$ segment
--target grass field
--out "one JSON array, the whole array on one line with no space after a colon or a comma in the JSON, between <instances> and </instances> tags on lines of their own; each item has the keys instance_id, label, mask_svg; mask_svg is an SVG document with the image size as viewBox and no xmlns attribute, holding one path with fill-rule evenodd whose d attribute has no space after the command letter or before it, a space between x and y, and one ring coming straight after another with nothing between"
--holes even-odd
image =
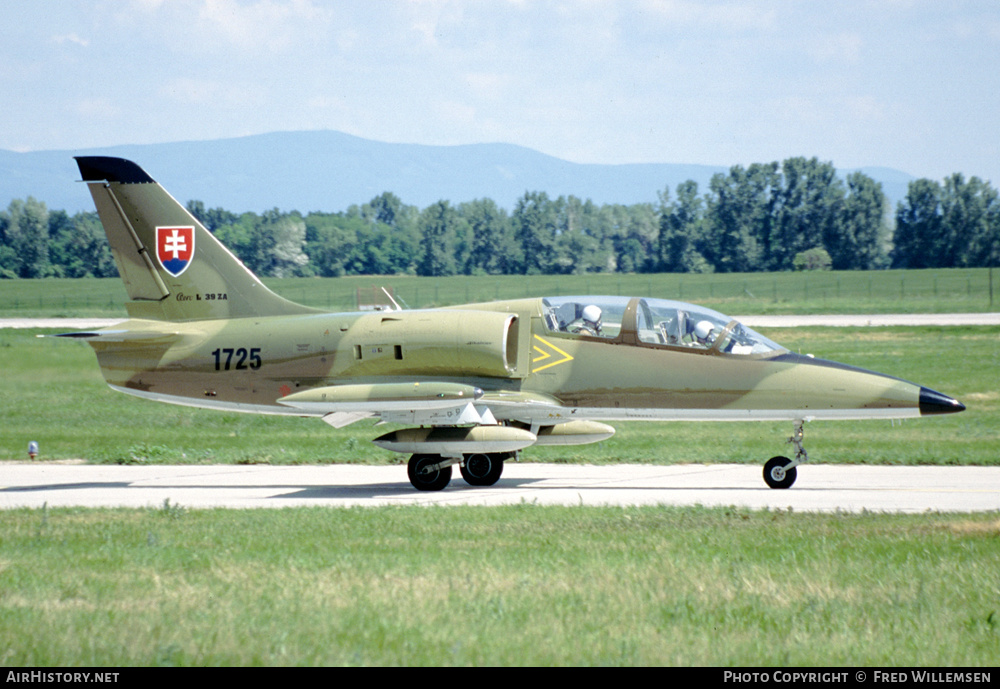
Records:
<instances>
[{"instance_id":1,"label":"grass field","mask_svg":"<svg viewBox=\"0 0 1000 689\"><path fill-rule=\"evenodd\" d=\"M1000 654L1000 521L996 515L826 515L697 508L556 508L525 505L496 508L386 508L382 509L190 510L170 505L146 510L17 510L0 513L0 661L7 666L250 665L506 665L944 666L994 666Z\"/></svg>"},{"instance_id":2,"label":"grass field","mask_svg":"<svg viewBox=\"0 0 1000 689\"><path fill-rule=\"evenodd\" d=\"M584 294L647 296L697 302L732 315L771 314L978 312L1000 309L1000 276L989 269L950 269L944 270L726 274L641 274L621 275L469 277L423 278L409 276L265 279L266 284L283 296L301 303L337 311L350 311L356 308L356 288L392 287L399 300L412 308L538 296ZM120 279L88 279L0 280L0 317L124 317L125 289Z\"/></svg>"}]
</instances>

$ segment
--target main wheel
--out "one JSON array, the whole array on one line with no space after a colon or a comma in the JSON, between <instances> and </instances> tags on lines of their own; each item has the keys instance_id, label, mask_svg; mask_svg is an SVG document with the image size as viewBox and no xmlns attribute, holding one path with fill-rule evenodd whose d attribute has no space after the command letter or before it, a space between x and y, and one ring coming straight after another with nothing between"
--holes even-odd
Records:
<instances>
[{"instance_id":1,"label":"main wheel","mask_svg":"<svg viewBox=\"0 0 1000 689\"><path fill-rule=\"evenodd\" d=\"M789 458L781 456L777 456L772 458L765 464L763 472L764 479L768 486L773 489L786 489L792 486L795 481L797 476L797 472L795 467L786 469L786 466L792 462Z\"/></svg>"},{"instance_id":2,"label":"main wheel","mask_svg":"<svg viewBox=\"0 0 1000 689\"><path fill-rule=\"evenodd\" d=\"M408 478L415 489L423 491L438 491L443 489L449 484L452 474L452 465L426 473L424 468L442 461L442 457L437 455L428 455L414 454L408 462Z\"/></svg>"},{"instance_id":3,"label":"main wheel","mask_svg":"<svg viewBox=\"0 0 1000 689\"><path fill-rule=\"evenodd\" d=\"M505 455L497 453L490 454L471 454L465 455L464 461L460 467L460 471L463 478L470 486L487 486L494 485L499 479L503 470Z\"/></svg>"}]
</instances>

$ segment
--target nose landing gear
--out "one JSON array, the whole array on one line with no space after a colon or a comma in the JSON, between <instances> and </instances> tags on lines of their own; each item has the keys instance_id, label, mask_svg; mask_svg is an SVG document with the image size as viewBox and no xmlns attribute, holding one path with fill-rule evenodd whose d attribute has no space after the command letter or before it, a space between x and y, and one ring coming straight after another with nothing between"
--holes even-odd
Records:
<instances>
[{"instance_id":1,"label":"nose landing gear","mask_svg":"<svg viewBox=\"0 0 1000 689\"><path fill-rule=\"evenodd\" d=\"M764 467L763 474L764 480L771 489L787 489L793 485L797 477L796 467L808 460L808 455L802 443L804 434L803 427L804 420L798 420L795 424L793 434L786 442L794 445L796 449L794 461L781 455L774 457L767 461Z\"/></svg>"}]
</instances>

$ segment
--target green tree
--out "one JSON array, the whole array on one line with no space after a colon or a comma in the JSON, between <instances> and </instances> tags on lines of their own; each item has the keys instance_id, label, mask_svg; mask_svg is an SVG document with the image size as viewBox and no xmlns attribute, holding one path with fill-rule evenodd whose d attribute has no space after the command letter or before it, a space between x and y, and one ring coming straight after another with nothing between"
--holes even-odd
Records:
<instances>
[{"instance_id":1,"label":"green tree","mask_svg":"<svg viewBox=\"0 0 1000 689\"><path fill-rule=\"evenodd\" d=\"M244 253L241 258L250 270L259 276L270 276L275 243L275 238L268 228L269 223L259 216L253 213L247 213L242 216L238 227L245 228L245 238ZM277 209L273 209L272 213L277 213Z\"/></svg>"},{"instance_id":2,"label":"green tree","mask_svg":"<svg viewBox=\"0 0 1000 689\"><path fill-rule=\"evenodd\" d=\"M264 215L264 230L273 236L272 253L267 274L274 277L290 277L310 274L308 267L309 259L304 250L306 233L305 222L298 213L281 214L274 210Z\"/></svg>"},{"instance_id":3,"label":"green tree","mask_svg":"<svg viewBox=\"0 0 1000 689\"><path fill-rule=\"evenodd\" d=\"M800 157L787 159L782 163L781 187L778 192L771 238L768 247L770 259L770 268L774 270L790 270L795 255L811 248L823 247L825 238L842 235L843 231L836 227L841 221L844 192L843 184L836 176L836 171L831 162L821 163L815 157L808 160Z\"/></svg>"},{"instance_id":4,"label":"green tree","mask_svg":"<svg viewBox=\"0 0 1000 689\"><path fill-rule=\"evenodd\" d=\"M16 199L11 202L6 212L1 213L0 226L3 232L2 245L8 248L0 257L0 272L13 277L32 278L46 277L53 274L49 259L48 211L45 204L29 196L27 200Z\"/></svg>"},{"instance_id":5,"label":"green tree","mask_svg":"<svg viewBox=\"0 0 1000 689\"><path fill-rule=\"evenodd\" d=\"M985 183L982 192L983 213L985 217L983 222L977 224L977 231L971 240L971 265L982 267L993 267L1000 266L1000 200L998 200L998 191Z\"/></svg>"},{"instance_id":6,"label":"green tree","mask_svg":"<svg viewBox=\"0 0 1000 689\"><path fill-rule=\"evenodd\" d=\"M305 251L309 257L312 270L317 275L325 277L338 277L346 274L348 257L357 240L358 231L363 227L364 221L357 217L349 217L339 214L314 212L305 217L306 229L306 240Z\"/></svg>"},{"instance_id":7,"label":"green tree","mask_svg":"<svg viewBox=\"0 0 1000 689\"><path fill-rule=\"evenodd\" d=\"M19 277L19 273L20 261L13 247L9 245L8 235L8 231L10 224L10 219L7 212L0 212L0 279L13 279Z\"/></svg>"},{"instance_id":8,"label":"green tree","mask_svg":"<svg viewBox=\"0 0 1000 689\"><path fill-rule=\"evenodd\" d=\"M548 274L553 266L553 254L557 216L555 205L545 192L527 192L518 201L512 216L515 240L519 248L520 262L516 272L523 274Z\"/></svg>"},{"instance_id":9,"label":"green tree","mask_svg":"<svg viewBox=\"0 0 1000 689\"><path fill-rule=\"evenodd\" d=\"M698 195L698 184L692 180L687 180L676 187L677 199L671 203L669 187L659 194L660 204L660 218L657 245L658 270L666 272L712 272L712 267L706 260L701 252L706 241L704 199Z\"/></svg>"},{"instance_id":10,"label":"green tree","mask_svg":"<svg viewBox=\"0 0 1000 689\"><path fill-rule=\"evenodd\" d=\"M627 223L621 255L628 256L631 263L631 269L624 272L652 272L657 270L658 264L659 215L654 205L646 203L639 203L625 207Z\"/></svg>"},{"instance_id":11,"label":"green tree","mask_svg":"<svg viewBox=\"0 0 1000 689\"><path fill-rule=\"evenodd\" d=\"M51 212L49 216L50 258L54 270L59 275L72 278L87 277L116 277L118 273L102 226L96 212L78 213L71 218L62 210Z\"/></svg>"},{"instance_id":12,"label":"green tree","mask_svg":"<svg viewBox=\"0 0 1000 689\"><path fill-rule=\"evenodd\" d=\"M818 247L801 252L794 257L793 262L793 268L797 271L831 270L832 260L830 255L824 248Z\"/></svg>"},{"instance_id":13,"label":"green tree","mask_svg":"<svg viewBox=\"0 0 1000 689\"><path fill-rule=\"evenodd\" d=\"M457 238L458 215L447 201L442 200L425 209L420 217L421 241L421 257L417 267L417 274L423 276L437 276L454 275L456 271L456 262L453 247Z\"/></svg>"},{"instance_id":14,"label":"green tree","mask_svg":"<svg viewBox=\"0 0 1000 689\"><path fill-rule=\"evenodd\" d=\"M261 219L255 213L247 212L240 215L235 222L216 228L215 236L252 271L256 272L260 262L252 255L252 236Z\"/></svg>"},{"instance_id":15,"label":"green tree","mask_svg":"<svg viewBox=\"0 0 1000 689\"><path fill-rule=\"evenodd\" d=\"M190 200L186 205L187 210L207 229L214 234L219 228L235 224L239 221L239 216L220 207L212 209L206 209L204 203L199 200Z\"/></svg>"},{"instance_id":16,"label":"green tree","mask_svg":"<svg viewBox=\"0 0 1000 689\"><path fill-rule=\"evenodd\" d=\"M216 236L233 251L251 271L260 276L271 277L286 277L311 274L308 268L308 255L304 252L306 233L305 222L297 212L286 214L275 208L259 216L253 213L244 213L237 223L220 227Z\"/></svg>"},{"instance_id":17,"label":"green tree","mask_svg":"<svg viewBox=\"0 0 1000 689\"><path fill-rule=\"evenodd\" d=\"M559 273L566 274L581 274L593 272L603 272L612 269L616 261L612 244L607 238L605 217L603 207L599 207L590 200L584 201L575 196L559 197L556 203L557 214L554 249L555 264Z\"/></svg>"},{"instance_id":18,"label":"green tree","mask_svg":"<svg viewBox=\"0 0 1000 689\"><path fill-rule=\"evenodd\" d=\"M420 257L420 231L419 227L420 211L416 207L404 204L399 198L390 192L384 192L366 204L349 208L345 215L362 219L367 226L358 232L357 243L348 262L350 274L415 274Z\"/></svg>"},{"instance_id":19,"label":"green tree","mask_svg":"<svg viewBox=\"0 0 1000 689\"><path fill-rule=\"evenodd\" d=\"M388 275L396 272L391 242L392 229L385 225L376 223L364 223L357 230L356 241L351 248L347 256L347 272L351 274L368 275Z\"/></svg>"},{"instance_id":20,"label":"green tree","mask_svg":"<svg viewBox=\"0 0 1000 689\"><path fill-rule=\"evenodd\" d=\"M601 207L600 213L603 218L601 225L605 242L613 247L613 271L629 273L654 270L657 264L659 227L657 211L652 204L636 204L629 206L618 204L609 204Z\"/></svg>"},{"instance_id":21,"label":"green tree","mask_svg":"<svg viewBox=\"0 0 1000 689\"><path fill-rule=\"evenodd\" d=\"M748 272L766 269L775 220L774 208L780 183L777 163L751 165L747 170L738 165L731 168L728 175L715 174L710 182L710 192L707 198L705 220L706 230L701 252L717 272Z\"/></svg>"},{"instance_id":22,"label":"green tree","mask_svg":"<svg viewBox=\"0 0 1000 689\"><path fill-rule=\"evenodd\" d=\"M996 218L997 192L976 176L966 181L961 173L955 173L944 180L941 198L941 230L939 246L941 265L948 267L962 267L983 266L988 265L991 240L991 224L995 231L996 224L990 222ZM995 244L995 234L992 239Z\"/></svg>"},{"instance_id":23,"label":"green tree","mask_svg":"<svg viewBox=\"0 0 1000 689\"><path fill-rule=\"evenodd\" d=\"M888 260L886 247L889 230L885 221L887 202L880 183L860 172L854 172L847 177L847 197L843 200L843 221L828 226L824 244L831 257L833 270L870 270L886 267Z\"/></svg>"},{"instance_id":24,"label":"green tree","mask_svg":"<svg viewBox=\"0 0 1000 689\"><path fill-rule=\"evenodd\" d=\"M486 274L495 275L513 273L518 261L511 231L510 221L506 212L490 199L481 199L461 204L458 208L458 212L467 225L471 234L471 245L464 273L469 274Z\"/></svg>"},{"instance_id":25,"label":"green tree","mask_svg":"<svg viewBox=\"0 0 1000 689\"><path fill-rule=\"evenodd\" d=\"M893 268L923 268L934 267L938 265L935 254L938 248L937 244L941 223L940 203L941 187L937 182L926 179L920 179L909 183L906 198L898 204L896 216L896 227L893 239L894 245L891 255Z\"/></svg>"},{"instance_id":26,"label":"green tree","mask_svg":"<svg viewBox=\"0 0 1000 689\"><path fill-rule=\"evenodd\" d=\"M395 228L402 222L407 214L405 206L401 200L393 193L387 191L374 198L361 209L362 216L373 222Z\"/></svg>"}]
</instances>

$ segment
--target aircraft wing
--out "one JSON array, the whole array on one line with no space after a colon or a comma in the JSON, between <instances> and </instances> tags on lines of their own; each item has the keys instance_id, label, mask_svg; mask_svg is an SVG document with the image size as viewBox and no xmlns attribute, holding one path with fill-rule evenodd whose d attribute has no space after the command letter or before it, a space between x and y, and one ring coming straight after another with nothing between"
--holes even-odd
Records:
<instances>
[{"instance_id":1,"label":"aircraft wing","mask_svg":"<svg viewBox=\"0 0 1000 689\"><path fill-rule=\"evenodd\" d=\"M551 414L562 408L559 401L548 395L518 391L492 391L487 393L476 387L459 383L435 381L406 383L349 384L319 387L288 395L277 400L279 404L297 409L310 414L322 414L324 421L337 429L364 418L378 417L384 422L429 424L443 426L474 425L496 425L495 413L505 419L519 418L530 419L542 414Z\"/></svg>"},{"instance_id":2,"label":"aircraft wing","mask_svg":"<svg viewBox=\"0 0 1000 689\"><path fill-rule=\"evenodd\" d=\"M361 420L368 418L373 418L377 415L367 412L357 412L339 411L325 414L322 418L324 422L337 429L342 428Z\"/></svg>"},{"instance_id":3,"label":"aircraft wing","mask_svg":"<svg viewBox=\"0 0 1000 689\"><path fill-rule=\"evenodd\" d=\"M531 418L540 413L551 413L563 408L559 400L549 395L522 391L505 391L501 390L484 393L480 403L487 405L506 418Z\"/></svg>"},{"instance_id":4,"label":"aircraft wing","mask_svg":"<svg viewBox=\"0 0 1000 689\"><path fill-rule=\"evenodd\" d=\"M121 343L133 342L138 343L170 343L180 338L182 333L171 331L165 331L116 329L112 330L85 331L55 334L51 335L41 335L37 337L58 337Z\"/></svg>"},{"instance_id":5,"label":"aircraft wing","mask_svg":"<svg viewBox=\"0 0 1000 689\"><path fill-rule=\"evenodd\" d=\"M327 386L310 389L285 396L276 400L279 404L315 413L346 412L376 412L460 408L481 398L484 394L481 389L463 383L433 382L353 384Z\"/></svg>"}]
</instances>

